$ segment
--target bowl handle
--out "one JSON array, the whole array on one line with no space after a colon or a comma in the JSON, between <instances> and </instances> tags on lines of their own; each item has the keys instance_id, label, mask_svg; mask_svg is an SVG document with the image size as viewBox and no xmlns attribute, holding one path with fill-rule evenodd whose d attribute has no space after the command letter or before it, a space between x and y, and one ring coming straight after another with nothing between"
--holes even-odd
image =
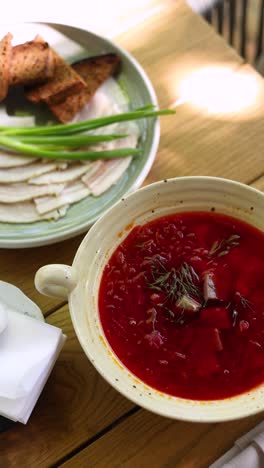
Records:
<instances>
[{"instance_id":1,"label":"bowl handle","mask_svg":"<svg viewBox=\"0 0 264 468\"><path fill-rule=\"evenodd\" d=\"M67 299L69 294L75 287L77 283L77 276L73 267L67 265L61 264L52 264L41 267L37 272L35 276L35 286L38 291L44 295L59 298Z\"/></svg>"}]
</instances>

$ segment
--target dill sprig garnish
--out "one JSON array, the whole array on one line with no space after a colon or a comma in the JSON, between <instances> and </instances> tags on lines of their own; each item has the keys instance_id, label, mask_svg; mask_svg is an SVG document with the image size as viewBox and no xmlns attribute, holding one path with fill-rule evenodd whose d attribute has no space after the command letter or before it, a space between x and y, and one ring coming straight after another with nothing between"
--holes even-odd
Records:
<instances>
[{"instance_id":1,"label":"dill sprig garnish","mask_svg":"<svg viewBox=\"0 0 264 468\"><path fill-rule=\"evenodd\" d=\"M244 297L240 295L240 299L241 305L245 308L250 308L251 310L252 306L252 302L248 300Z\"/></svg>"},{"instance_id":2,"label":"dill sprig garnish","mask_svg":"<svg viewBox=\"0 0 264 468\"><path fill-rule=\"evenodd\" d=\"M145 260L151 264L152 273L153 272L165 272L167 271L166 264L166 260L162 255L158 254L155 255L151 257L145 257Z\"/></svg>"},{"instance_id":3,"label":"dill sprig garnish","mask_svg":"<svg viewBox=\"0 0 264 468\"><path fill-rule=\"evenodd\" d=\"M164 292L166 294L164 304L168 301L175 301L182 298L185 295L190 297L199 298L201 297L201 292L199 286L199 278L192 266L185 262L177 269L173 268L167 270L163 257L157 255L150 259L151 263L151 271L153 280L148 283L149 288L160 292Z\"/></svg>"},{"instance_id":4,"label":"dill sprig garnish","mask_svg":"<svg viewBox=\"0 0 264 468\"><path fill-rule=\"evenodd\" d=\"M217 255L215 256L220 257L227 255L231 249L232 248L239 245L240 236L236 234L232 234L229 238L225 239L223 239L220 241L215 241L212 246L209 252L209 256Z\"/></svg>"},{"instance_id":5,"label":"dill sprig garnish","mask_svg":"<svg viewBox=\"0 0 264 468\"><path fill-rule=\"evenodd\" d=\"M179 273L179 280L182 290L183 294L184 294L196 297L200 297L200 290L197 284L199 283L199 277L195 271L193 267L184 262L178 271Z\"/></svg>"},{"instance_id":6,"label":"dill sprig garnish","mask_svg":"<svg viewBox=\"0 0 264 468\"><path fill-rule=\"evenodd\" d=\"M253 303L243 296L237 291L234 296L238 298L238 300L236 300L237 305L241 305L243 309L249 309L253 312L254 312L253 305ZM239 307L232 310L232 326L235 327L239 319L239 316L241 311ZM230 303L228 306L229 307Z\"/></svg>"},{"instance_id":7,"label":"dill sprig garnish","mask_svg":"<svg viewBox=\"0 0 264 468\"><path fill-rule=\"evenodd\" d=\"M250 308L248 309L253 310L253 303L247 299L238 292L236 292L236 296L238 296L240 301L240 305L241 304L243 308Z\"/></svg>"}]
</instances>

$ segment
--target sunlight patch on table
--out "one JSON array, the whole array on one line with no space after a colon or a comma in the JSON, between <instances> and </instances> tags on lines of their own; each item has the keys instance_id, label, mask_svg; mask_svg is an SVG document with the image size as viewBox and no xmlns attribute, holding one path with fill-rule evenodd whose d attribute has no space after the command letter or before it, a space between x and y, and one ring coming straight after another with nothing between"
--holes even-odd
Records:
<instances>
[{"instance_id":1,"label":"sunlight patch on table","mask_svg":"<svg viewBox=\"0 0 264 468\"><path fill-rule=\"evenodd\" d=\"M238 114L255 106L260 92L260 84L255 75L238 71L231 70L227 68L218 66L219 67L206 67L192 73L181 81L179 88L179 97L171 107L175 107L187 103L194 107L198 108L210 114L225 114Z\"/></svg>"}]
</instances>

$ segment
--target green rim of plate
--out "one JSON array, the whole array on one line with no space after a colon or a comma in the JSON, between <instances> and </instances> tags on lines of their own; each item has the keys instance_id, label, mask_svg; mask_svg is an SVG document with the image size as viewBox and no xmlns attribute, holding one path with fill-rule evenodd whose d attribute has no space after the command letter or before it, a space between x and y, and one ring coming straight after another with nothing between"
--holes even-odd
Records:
<instances>
[{"instance_id":1,"label":"green rim of plate","mask_svg":"<svg viewBox=\"0 0 264 468\"><path fill-rule=\"evenodd\" d=\"M88 230L91 225L108 209L125 195L139 187L147 176L155 158L159 142L160 128L158 119L154 118L138 121L141 131L140 145L143 151L141 155L133 160L123 177L105 193L98 197L89 197L71 206L64 217L56 221L43 221L27 224L16 224L0 223L0 248L20 248L40 246L55 243L75 236ZM121 88L127 95L134 108L148 104L158 105L156 94L150 81L143 69L130 54L110 41L85 30L55 23L24 23L21 27L37 26L41 28L49 28L63 34L65 38L64 48L67 49L67 43L73 41L83 48L83 52L77 56L62 55L70 61L77 60L83 57L100 53L115 52L121 56L122 64L122 69L118 77L118 82Z\"/></svg>"}]
</instances>

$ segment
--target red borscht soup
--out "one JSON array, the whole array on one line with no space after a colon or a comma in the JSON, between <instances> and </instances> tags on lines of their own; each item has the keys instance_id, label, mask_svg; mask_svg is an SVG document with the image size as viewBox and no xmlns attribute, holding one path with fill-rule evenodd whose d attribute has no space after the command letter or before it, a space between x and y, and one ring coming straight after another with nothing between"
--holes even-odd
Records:
<instances>
[{"instance_id":1,"label":"red borscht soup","mask_svg":"<svg viewBox=\"0 0 264 468\"><path fill-rule=\"evenodd\" d=\"M105 336L116 355L133 374L149 385L160 391L176 396L196 400L221 399L240 394L264 382L264 234L248 224L224 215L201 212L189 212L162 217L142 226L136 226L114 252L104 270L99 291L99 312Z\"/></svg>"}]
</instances>

